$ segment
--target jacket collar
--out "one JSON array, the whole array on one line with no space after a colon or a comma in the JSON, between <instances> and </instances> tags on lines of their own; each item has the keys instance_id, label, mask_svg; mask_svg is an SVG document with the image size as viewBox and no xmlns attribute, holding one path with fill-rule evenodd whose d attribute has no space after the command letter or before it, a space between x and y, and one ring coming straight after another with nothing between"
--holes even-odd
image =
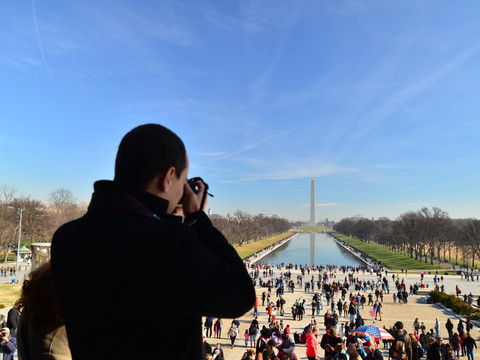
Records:
<instances>
[{"instance_id":1,"label":"jacket collar","mask_svg":"<svg viewBox=\"0 0 480 360\"><path fill-rule=\"evenodd\" d=\"M170 215L167 212L169 201L148 192L132 186L109 180L101 180L94 183L94 192L88 209L106 208L121 211L129 212L152 218L167 218L181 221L181 217Z\"/></svg>"}]
</instances>

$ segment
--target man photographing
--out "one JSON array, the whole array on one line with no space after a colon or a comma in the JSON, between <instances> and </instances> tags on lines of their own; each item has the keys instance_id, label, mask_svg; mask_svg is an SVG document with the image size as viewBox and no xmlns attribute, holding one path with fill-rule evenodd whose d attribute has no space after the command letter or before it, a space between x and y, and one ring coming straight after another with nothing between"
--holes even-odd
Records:
<instances>
[{"instance_id":1,"label":"man photographing","mask_svg":"<svg viewBox=\"0 0 480 360\"><path fill-rule=\"evenodd\" d=\"M188 182L189 160L183 143L177 135L161 125L147 124L136 127L124 136L117 152L114 181L96 181L87 213L81 218L68 223L57 229L52 242L52 268L55 285L64 317L73 359L128 359L132 357L144 359L170 358L181 359L204 359L201 317L206 315L221 318L233 318L241 316L253 307L255 294L252 282L241 260L222 234L215 228L203 211L206 205L204 181L196 180L194 188ZM222 288L213 298L206 293L213 283ZM181 208L184 218L174 215L182 198ZM91 276L93 269L98 269L95 276Z\"/></svg>"}]
</instances>

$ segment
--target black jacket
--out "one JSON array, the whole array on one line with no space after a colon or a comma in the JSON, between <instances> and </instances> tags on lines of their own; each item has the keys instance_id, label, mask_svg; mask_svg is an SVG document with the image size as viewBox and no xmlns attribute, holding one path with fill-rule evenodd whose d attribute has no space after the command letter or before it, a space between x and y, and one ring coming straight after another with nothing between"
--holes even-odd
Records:
<instances>
[{"instance_id":1,"label":"black jacket","mask_svg":"<svg viewBox=\"0 0 480 360\"><path fill-rule=\"evenodd\" d=\"M55 285L64 315L73 359L152 359L156 358L189 359L204 359L201 316L206 315L223 318L238 318L254 306L255 294L251 279L242 261L221 233L214 228L205 213L197 212L187 219L191 226L184 225L178 217L165 214L169 202L152 194L111 181L95 182L95 190L86 216L59 227L52 240L52 267ZM214 297L209 291L213 284L217 290Z\"/></svg>"},{"instance_id":2,"label":"black jacket","mask_svg":"<svg viewBox=\"0 0 480 360\"><path fill-rule=\"evenodd\" d=\"M437 342L435 342L429 346L427 352L427 360L445 360L447 357L447 349L445 344L438 345Z\"/></svg>"}]
</instances>

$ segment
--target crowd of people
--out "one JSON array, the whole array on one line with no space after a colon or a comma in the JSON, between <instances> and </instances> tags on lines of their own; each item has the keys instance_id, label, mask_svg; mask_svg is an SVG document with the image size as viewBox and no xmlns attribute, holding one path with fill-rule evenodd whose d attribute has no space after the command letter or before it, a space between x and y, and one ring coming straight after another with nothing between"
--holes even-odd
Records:
<instances>
[{"instance_id":1,"label":"crowd of people","mask_svg":"<svg viewBox=\"0 0 480 360\"><path fill-rule=\"evenodd\" d=\"M275 265L250 265L250 274L259 292L253 312L254 319L240 332L239 322L230 324L230 329L227 335L231 341L231 347L238 346L235 341L245 346L244 359L272 359L291 360L306 356L308 359L343 360L381 360L385 357L401 360L417 360L425 356L429 360L455 360L464 355L473 360L473 349L477 345L469 332L472 326L471 321L464 322L460 320L456 332L449 333L445 346L445 354L439 356L440 331L436 326L429 330L424 323L415 318L411 332L406 331L402 322L398 321L389 328L383 327L392 337L388 340L381 340L373 336L369 338L354 330L366 324L360 312L366 309L373 319L381 321L384 296L393 296L394 303L407 304L409 296L416 296L422 282L409 285L399 274L391 274L391 280L387 277L388 273L368 266L362 268L330 265L313 267L290 264ZM223 356L218 349L216 355L213 348L206 358L222 360ZM310 319L310 323L299 331L297 324L306 318ZM287 301L285 297L285 290L293 291L294 299ZM259 311L265 316L265 324L259 324ZM374 274L366 280L362 279L362 274ZM390 283L395 289L391 295ZM460 334L460 330L463 325L464 331ZM242 333L244 338L238 339ZM205 341L208 345L208 335ZM439 276L436 281L441 282ZM232 328L236 329L230 334Z\"/></svg>"},{"instance_id":2,"label":"crowd of people","mask_svg":"<svg viewBox=\"0 0 480 360\"><path fill-rule=\"evenodd\" d=\"M16 276L16 271L17 271L16 267L11 267L5 266L7 267L2 266L1 268L0 266L0 276L3 277L12 276Z\"/></svg>"}]
</instances>

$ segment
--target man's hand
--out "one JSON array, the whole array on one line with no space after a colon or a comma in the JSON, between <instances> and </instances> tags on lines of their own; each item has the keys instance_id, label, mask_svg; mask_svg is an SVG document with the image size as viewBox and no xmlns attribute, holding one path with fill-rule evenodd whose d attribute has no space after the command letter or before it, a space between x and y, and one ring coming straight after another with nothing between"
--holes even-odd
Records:
<instances>
[{"instance_id":1,"label":"man's hand","mask_svg":"<svg viewBox=\"0 0 480 360\"><path fill-rule=\"evenodd\" d=\"M198 188L198 192L196 193L192 190L189 184L185 183L184 188L184 195L182 207L183 211L185 217L187 217L193 213L205 209L208 202L207 196L205 196L205 202L203 208L201 208L202 201L204 196L205 187L202 181L197 181L196 184Z\"/></svg>"}]
</instances>

